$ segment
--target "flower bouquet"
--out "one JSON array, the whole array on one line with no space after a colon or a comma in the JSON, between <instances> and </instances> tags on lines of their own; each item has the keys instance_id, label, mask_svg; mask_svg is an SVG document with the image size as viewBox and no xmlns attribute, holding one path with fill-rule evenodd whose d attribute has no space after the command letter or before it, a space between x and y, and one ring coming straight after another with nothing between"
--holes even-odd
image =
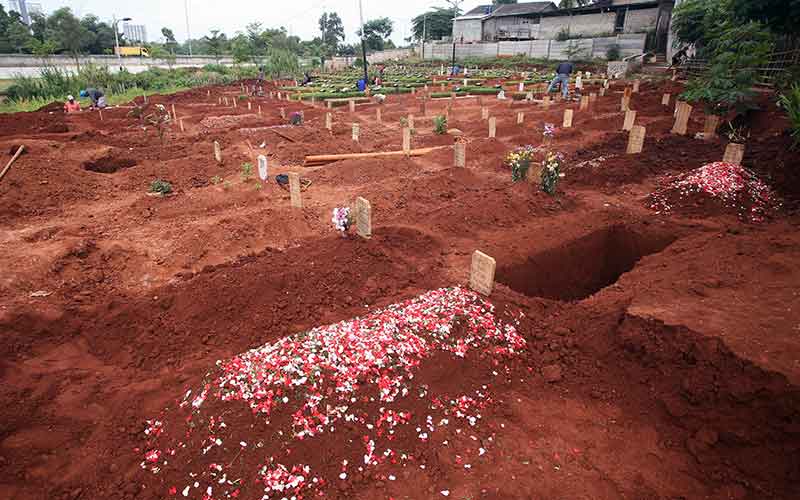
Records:
<instances>
[{"instance_id":1,"label":"flower bouquet","mask_svg":"<svg viewBox=\"0 0 800 500\"><path fill-rule=\"evenodd\" d=\"M533 161L536 150L535 146L527 145L528 146L519 147L507 154L505 159L505 163L511 170L513 182L520 182L526 178L531 165Z\"/></svg>"},{"instance_id":2,"label":"flower bouquet","mask_svg":"<svg viewBox=\"0 0 800 500\"><path fill-rule=\"evenodd\" d=\"M337 207L333 209L332 224L333 222L335 229L341 232L343 236L346 236L353 222L353 218L351 214L351 209L348 207Z\"/></svg>"},{"instance_id":3,"label":"flower bouquet","mask_svg":"<svg viewBox=\"0 0 800 500\"><path fill-rule=\"evenodd\" d=\"M563 175L560 170L564 160L563 154L556 152L548 152L545 159L542 164L541 177L541 186L543 191L551 195L555 194L557 185L559 180Z\"/></svg>"}]
</instances>

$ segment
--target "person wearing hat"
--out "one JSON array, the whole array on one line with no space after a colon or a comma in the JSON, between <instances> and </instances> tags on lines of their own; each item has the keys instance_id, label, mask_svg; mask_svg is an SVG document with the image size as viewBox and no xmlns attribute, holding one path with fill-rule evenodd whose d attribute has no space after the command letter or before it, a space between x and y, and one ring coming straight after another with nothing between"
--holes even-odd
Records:
<instances>
[{"instance_id":1,"label":"person wearing hat","mask_svg":"<svg viewBox=\"0 0 800 500\"><path fill-rule=\"evenodd\" d=\"M64 105L64 109L65 113L73 113L81 111L80 103L75 100L74 96L68 94L67 101Z\"/></svg>"},{"instance_id":2,"label":"person wearing hat","mask_svg":"<svg viewBox=\"0 0 800 500\"><path fill-rule=\"evenodd\" d=\"M97 89L93 88L89 88L80 92L80 97L88 97L91 101L91 109L97 108L101 109L106 107L106 100L103 92Z\"/></svg>"}]
</instances>

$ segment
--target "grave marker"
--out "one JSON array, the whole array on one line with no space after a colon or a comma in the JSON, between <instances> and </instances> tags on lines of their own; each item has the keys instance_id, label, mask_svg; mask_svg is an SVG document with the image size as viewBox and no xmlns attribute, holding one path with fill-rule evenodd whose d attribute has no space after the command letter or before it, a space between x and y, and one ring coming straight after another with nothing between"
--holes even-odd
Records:
<instances>
[{"instance_id":1,"label":"grave marker","mask_svg":"<svg viewBox=\"0 0 800 500\"><path fill-rule=\"evenodd\" d=\"M485 107L485 106L481 108L481 117L483 120L487 120L489 117L489 112L488 107Z\"/></svg>"},{"instance_id":2,"label":"grave marker","mask_svg":"<svg viewBox=\"0 0 800 500\"><path fill-rule=\"evenodd\" d=\"M98 109L99 113L99 117L100 121L103 121L103 116L102 109Z\"/></svg>"},{"instance_id":3,"label":"grave marker","mask_svg":"<svg viewBox=\"0 0 800 500\"><path fill-rule=\"evenodd\" d=\"M222 164L222 152L220 144L218 141L214 141L213 145L214 151L214 155L215 159L218 164Z\"/></svg>"},{"instance_id":4,"label":"grave marker","mask_svg":"<svg viewBox=\"0 0 800 500\"><path fill-rule=\"evenodd\" d=\"M489 138L495 138L496 136L496 117L493 117L489 118Z\"/></svg>"},{"instance_id":5,"label":"grave marker","mask_svg":"<svg viewBox=\"0 0 800 500\"><path fill-rule=\"evenodd\" d=\"M382 123L382 112L381 108L377 108L376 111L376 120L378 123Z\"/></svg>"},{"instance_id":6,"label":"grave marker","mask_svg":"<svg viewBox=\"0 0 800 500\"><path fill-rule=\"evenodd\" d=\"M349 111L352 113L354 113L356 108L355 107L355 101L351 99L351 100L347 101L349 102Z\"/></svg>"},{"instance_id":7,"label":"grave marker","mask_svg":"<svg viewBox=\"0 0 800 500\"><path fill-rule=\"evenodd\" d=\"M631 110L626 111L623 125L622 130L627 131L631 131L634 125L637 115L637 111Z\"/></svg>"},{"instance_id":8,"label":"grave marker","mask_svg":"<svg viewBox=\"0 0 800 500\"><path fill-rule=\"evenodd\" d=\"M356 200L356 205L355 210L356 214L356 229L358 235L366 239L371 238L372 230L371 221L371 206L369 201L362 197L358 197Z\"/></svg>"},{"instance_id":9,"label":"grave marker","mask_svg":"<svg viewBox=\"0 0 800 500\"><path fill-rule=\"evenodd\" d=\"M454 167L465 167L466 145L462 142L457 142L454 147Z\"/></svg>"},{"instance_id":10,"label":"grave marker","mask_svg":"<svg viewBox=\"0 0 800 500\"><path fill-rule=\"evenodd\" d=\"M745 150L745 146L742 144L733 143L729 143L726 148L723 159L723 162L732 163L736 165L741 165L744 156Z\"/></svg>"},{"instance_id":11,"label":"grave marker","mask_svg":"<svg viewBox=\"0 0 800 500\"><path fill-rule=\"evenodd\" d=\"M639 93L640 87L640 80L635 80L633 83L633 88L632 92L635 93Z\"/></svg>"},{"instance_id":12,"label":"grave marker","mask_svg":"<svg viewBox=\"0 0 800 500\"><path fill-rule=\"evenodd\" d=\"M549 108L551 103L551 99L549 95L545 95L543 98L543 104L545 108Z\"/></svg>"},{"instance_id":13,"label":"grave marker","mask_svg":"<svg viewBox=\"0 0 800 500\"><path fill-rule=\"evenodd\" d=\"M711 140L717 136L717 130L719 126L720 121L720 117L717 115L708 115L705 120L704 127L703 139L707 141Z\"/></svg>"},{"instance_id":14,"label":"grave marker","mask_svg":"<svg viewBox=\"0 0 800 500\"><path fill-rule=\"evenodd\" d=\"M521 124L520 125L524 123L524 116L525 118L524 112L518 112L517 115L517 124Z\"/></svg>"},{"instance_id":15,"label":"grave marker","mask_svg":"<svg viewBox=\"0 0 800 500\"><path fill-rule=\"evenodd\" d=\"M562 124L563 128L570 128L572 127L573 117L574 111L571 109L566 109L564 112L563 122Z\"/></svg>"},{"instance_id":16,"label":"grave marker","mask_svg":"<svg viewBox=\"0 0 800 500\"><path fill-rule=\"evenodd\" d=\"M587 96L582 96L580 101L580 105L579 109L580 111L584 111L588 109L589 107L589 97Z\"/></svg>"},{"instance_id":17,"label":"grave marker","mask_svg":"<svg viewBox=\"0 0 800 500\"><path fill-rule=\"evenodd\" d=\"M411 149L411 129L408 127L404 127L403 130L402 143L403 141L403 152L408 155Z\"/></svg>"},{"instance_id":18,"label":"grave marker","mask_svg":"<svg viewBox=\"0 0 800 500\"><path fill-rule=\"evenodd\" d=\"M412 130L416 129L415 128L415 118L413 114L409 114L407 117L407 119L408 127Z\"/></svg>"},{"instance_id":19,"label":"grave marker","mask_svg":"<svg viewBox=\"0 0 800 500\"><path fill-rule=\"evenodd\" d=\"M249 111L252 110L252 104L249 100L248 102L248 109Z\"/></svg>"},{"instance_id":20,"label":"grave marker","mask_svg":"<svg viewBox=\"0 0 800 500\"><path fill-rule=\"evenodd\" d=\"M280 115L282 119L286 119L286 109L282 107L280 109Z\"/></svg>"},{"instance_id":21,"label":"grave marker","mask_svg":"<svg viewBox=\"0 0 800 500\"><path fill-rule=\"evenodd\" d=\"M352 140L355 142L359 142L360 129L360 125L357 123L353 123L352 126Z\"/></svg>"},{"instance_id":22,"label":"grave marker","mask_svg":"<svg viewBox=\"0 0 800 500\"><path fill-rule=\"evenodd\" d=\"M258 107L258 115L261 116L262 116L262 108L260 104Z\"/></svg>"},{"instance_id":23,"label":"grave marker","mask_svg":"<svg viewBox=\"0 0 800 500\"><path fill-rule=\"evenodd\" d=\"M476 250L473 254L471 263L470 276L470 288L475 291L484 295L488 296L492 293L496 268L496 260L488 255Z\"/></svg>"},{"instance_id":24,"label":"grave marker","mask_svg":"<svg viewBox=\"0 0 800 500\"><path fill-rule=\"evenodd\" d=\"M178 119L174 103L171 106L172 113L173 117L173 119L177 121Z\"/></svg>"},{"instance_id":25,"label":"grave marker","mask_svg":"<svg viewBox=\"0 0 800 500\"><path fill-rule=\"evenodd\" d=\"M332 113L328 112L327 114L326 112L325 123L325 128L330 131L332 130Z\"/></svg>"},{"instance_id":26,"label":"grave marker","mask_svg":"<svg viewBox=\"0 0 800 500\"><path fill-rule=\"evenodd\" d=\"M604 95L605 97L606 90L605 88L601 88L599 91L599 96L603 97Z\"/></svg>"},{"instance_id":27,"label":"grave marker","mask_svg":"<svg viewBox=\"0 0 800 500\"><path fill-rule=\"evenodd\" d=\"M181 132L185 132L184 123L182 118L180 119L179 120L179 124Z\"/></svg>"},{"instance_id":28,"label":"grave marker","mask_svg":"<svg viewBox=\"0 0 800 500\"><path fill-rule=\"evenodd\" d=\"M632 90L630 87L626 87L623 94L624 96L630 98L632 94Z\"/></svg>"},{"instance_id":29,"label":"grave marker","mask_svg":"<svg viewBox=\"0 0 800 500\"><path fill-rule=\"evenodd\" d=\"M301 188L300 183L300 177L299 173L293 172L288 173L290 192L290 202L292 207L298 208L302 208Z\"/></svg>"},{"instance_id":30,"label":"grave marker","mask_svg":"<svg viewBox=\"0 0 800 500\"><path fill-rule=\"evenodd\" d=\"M597 93L590 93L589 96L589 106L593 108L594 108L597 98Z\"/></svg>"},{"instance_id":31,"label":"grave marker","mask_svg":"<svg viewBox=\"0 0 800 500\"><path fill-rule=\"evenodd\" d=\"M692 106L684 102L680 102L677 109L677 114L676 118L675 123L672 129L672 133L680 135L685 135L687 132L689 118L692 110Z\"/></svg>"},{"instance_id":32,"label":"grave marker","mask_svg":"<svg viewBox=\"0 0 800 500\"><path fill-rule=\"evenodd\" d=\"M645 127L637 125L632 127L632 128L629 134L629 139L627 149L627 154L634 154L641 153L643 149L643 145L646 133Z\"/></svg>"},{"instance_id":33,"label":"grave marker","mask_svg":"<svg viewBox=\"0 0 800 500\"><path fill-rule=\"evenodd\" d=\"M259 176L262 181L268 181L268 165L266 156L260 154L257 159Z\"/></svg>"},{"instance_id":34,"label":"grave marker","mask_svg":"<svg viewBox=\"0 0 800 500\"><path fill-rule=\"evenodd\" d=\"M224 98L223 96L224 105L227 106L228 106L228 99L226 95Z\"/></svg>"},{"instance_id":35,"label":"grave marker","mask_svg":"<svg viewBox=\"0 0 800 500\"><path fill-rule=\"evenodd\" d=\"M629 111L630 107L630 96L623 95L622 99L621 100L621 106L620 110L623 112Z\"/></svg>"},{"instance_id":36,"label":"grave marker","mask_svg":"<svg viewBox=\"0 0 800 500\"><path fill-rule=\"evenodd\" d=\"M238 98L234 97L233 99L232 97L233 106L234 108L238 108Z\"/></svg>"},{"instance_id":37,"label":"grave marker","mask_svg":"<svg viewBox=\"0 0 800 500\"><path fill-rule=\"evenodd\" d=\"M671 97L671 94L667 93L665 93L664 95L663 93L661 104L665 106L669 106Z\"/></svg>"}]
</instances>

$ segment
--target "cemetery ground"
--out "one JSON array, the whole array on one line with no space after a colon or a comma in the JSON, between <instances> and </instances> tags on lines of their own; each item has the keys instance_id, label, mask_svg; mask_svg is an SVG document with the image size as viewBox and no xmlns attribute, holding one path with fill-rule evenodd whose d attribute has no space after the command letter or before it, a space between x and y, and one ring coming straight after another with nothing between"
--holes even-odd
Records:
<instances>
[{"instance_id":1,"label":"cemetery ground","mask_svg":"<svg viewBox=\"0 0 800 500\"><path fill-rule=\"evenodd\" d=\"M616 82L585 111L576 103L508 102L491 97L430 100L423 116L418 95L389 95L385 103L333 108L267 97L238 100L239 86L204 88L150 100L175 110L184 127L172 123L163 144L124 108L68 116L46 110L0 117L0 149L9 160L21 144L26 149L0 183L0 402L0 497L34 499L114 498L595 499L787 499L800 497L800 259L798 153L790 150L782 115L770 104L754 115L743 163L773 190L781 205L764 216L707 198L668 198L669 210L651 208L665 175L687 174L724 157L725 139L695 139L704 126L702 109L692 111L686 135L672 134L674 101L682 86L669 81L645 81L630 102L646 132L642 153L628 154L620 102L627 82ZM558 126L552 146L566 156L564 176L552 197L530 182L513 183L503 157L516 146L540 144L544 122ZM330 224L333 207L352 205L358 196L371 203L372 238L343 237ZM436 148L423 155L349 159L318 166L303 166L307 155L403 150L401 118L415 114L411 148ZM495 287L488 298L468 290L470 262L476 249L496 259ZM433 134L433 120L451 104L448 127L460 129L466 149L465 168L453 166L453 135ZM291 171L308 181L297 209L274 177ZM156 178L169 181L173 193L158 197L146 192ZM258 182L257 156L268 157L269 182ZM496 138L489 138L481 106L497 119ZM303 110L304 125L288 127L285 116ZM572 128L561 128L566 108L574 109ZM214 160L214 140L221 146L221 163ZM325 129L326 112L332 112L332 132ZM359 123L358 143L352 140L352 123Z\"/></svg>"}]
</instances>

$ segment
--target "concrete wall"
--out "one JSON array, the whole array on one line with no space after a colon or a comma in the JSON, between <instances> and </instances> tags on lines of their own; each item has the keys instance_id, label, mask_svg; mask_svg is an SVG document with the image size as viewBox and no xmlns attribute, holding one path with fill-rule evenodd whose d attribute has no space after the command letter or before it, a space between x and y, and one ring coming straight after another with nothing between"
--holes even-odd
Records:
<instances>
[{"instance_id":1,"label":"concrete wall","mask_svg":"<svg viewBox=\"0 0 800 500\"><path fill-rule=\"evenodd\" d=\"M392 60L399 60L408 58L418 53L413 49L408 48L406 49L394 49L368 54L367 59L370 64L380 63ZM337 71L354 65L359 56L336 56L325 61L325 71Z\"/></svg>"},{"instance_id":2,"label":"concrete wall","mask_svg":"<svg viewBox=\"0 0 800 500\"><path fill-rule=\"evenodd\" d=\"M627 33L639 32L651 29L655 29L658 17L658 8L654 8L650 9L629 10L626 15L624 30Z\"/></svg>"},{"instance_id":3,"label":"concrete wall","mask_svg":"<svg viewBox=\"0 0 800 500\"><path fill-rule=\"evenodd\" d=\"M468 20L462 20L454 22L453 33L454 40L461 41L463 36L463 43L477 42L482 40L483 28L482 29L483 21L480 19L472 19Z\"/></svg>"},{"instance_id":4,"label":"concrete wall","mask_svg":"<svg viewBox=\"0 0 800 500\"><path fill-rule=\"evenodd\" d=\"M616 14L612 12L598 13L569 16L542 17L539 35L541 39L555 39L561 30L568 29L571 35L576 36L584 36L601 35L613 33Z\"/></svg>"},{"instance_id":5,"label":"concrete wall","mask_svg":"<svg viewBox=\"0 0 800 500\"><path fill-rule=\"evenodd\" d=\"M49 66L54 66L66 71L76 72L77 68L75 59L69 56L60 55L41 58L28 55L0 55L0 79L9 79L18 75L31 76L38 76L43 68ZM121 66L132 73L139 73L154 67L169 69L168 61L160 59L136 57L121 58ZM233 65L233 58L224 57L219 59L207 56L179 56L171 67L200 67L218 62L225 65ZM96 56L86 56L79 58L81 65L92 64L99 66L107 66L111 72L119 71L120 63L116 56Z\"/></svg>"},{"instance_id":6,"label":"concrete wall","mask_svg":"<svg viewBox=\"0 0 800 500\"><path fill-rule=\"evenodd\" d=\"M576 39L563 42L552 40L539 40L492 42L465 44L456 44L456 59L469 58L490 58L507 56L524 55L529 57L547 59L565 59L570 46L580 49L582 53L578 56L585 58L592 57L605 59L606 51L611 45L619 45L623 57L640 54L644 52L646 36L643 32L635 34L622 34L612 37ZM432 60L449 60L452 56L453 45L449 43L427 43L425 47L424 59Z\"/></svg>"}]
</instances>

